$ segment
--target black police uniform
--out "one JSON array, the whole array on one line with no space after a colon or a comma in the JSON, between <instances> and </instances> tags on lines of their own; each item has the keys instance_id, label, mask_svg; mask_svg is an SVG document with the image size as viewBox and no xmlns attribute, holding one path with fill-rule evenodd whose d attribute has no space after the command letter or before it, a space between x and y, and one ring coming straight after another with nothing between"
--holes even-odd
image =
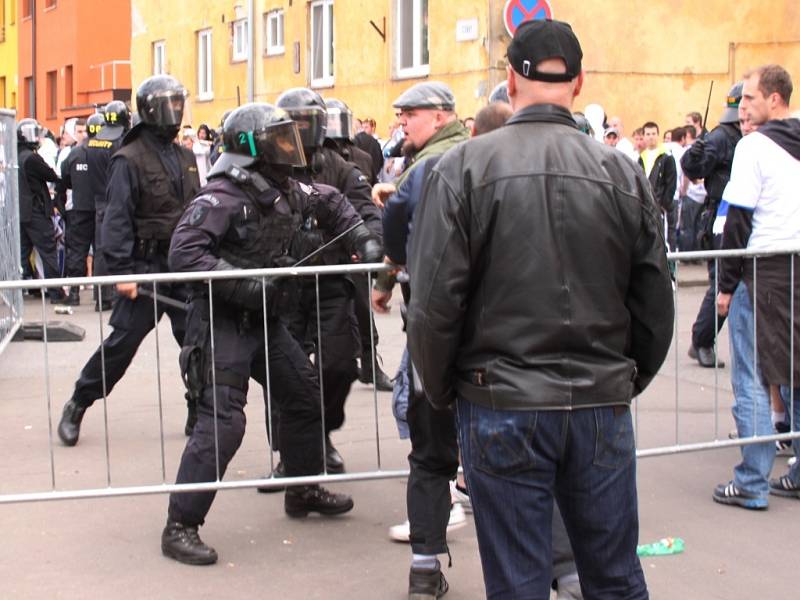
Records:
<instances>
[{"instance_id":1,"label":"black police uniform","mask_svg":"<svg viewBox=\"0 0 800 600\"><path fill-rule=\"evenodd\" d=\"M742 136L738 123L721 123L701 141L696 141L697 149L692 148L684 154L681 160L681 166L685 175L691 179L704 179L707 196L700 221L701 235L701 250L721 249L721 235L713 236L711 230L725 188L730 178L735 147ZM713 348L716 333L721 329L725 321L725 316L717 316L715 328L716 280L715 260L708 261L709 285L692 328L692 346L696 349L708 349ZM709 361L704 366L714 366L714 358Z\"/></svg>"},{"instance_id":2,"label":"black police uniform","mask_svg":"<svg viewBox=\"0 0 800 600\"><path fill-rule=\"evenodd\" d=\"M42 261L44 272L44 277L48 279L61 277L61 272L58 262L54 228L51 218L53 211L53 203L46 182L56 182L58 178L54 170L50 168L41 156L28 143L18 142L19 184L19 205L21 261L23 279L33 279L33 273L30 260L31 252L36 249ZM51 302L64 300L65 294L61 288L49 288L48 292Z\"/></svg>"},{"instance_id":3,"label":"black police uniform","mask_svg":"<svg viewBox=\"0 0 800 600\"><path fill-rule=\"evenodd\" d=\"M123 274L168 272L167 256L171 234L185 207L200 188L195 159L191 152L157 136L149 127L141 125L129 132L120 148L111 159L106 198L107 204L102 227L102 248L110 274L119 275ZM110 320L113 331L102 343L105 365L105 390L108 395L125 372L144 338L156 325L152 299L141 295L134 299L120 296L114 304ZM81 371L71 400L65 408L65 419L71 404L84 410L104 395L101 351L99 347ZM158 320L165 311L170 318L174 337L182 345L185 331L186 311L163 304L157 304ZM177 284L158 284L157 293L183 301L186 296L185 287Z\"/></svg>"},{"instance_id":4,"label":"black police uniform","mask_svg":"<svg viewBox=\"0 0 800 600\"><path fill-rule=\"evenodd\" d=\"M191 302L186 340L181 360L190 388L199 383L198 421L182 456L176 483L215 481L218 452L220 478L240 444L245 430L245 407L250 376L266 388L268 363L272 401L280 405L281 458L288 477L322 472L322 456L320 394L316 370L279 318L284 303L292 305L292 280L270 285L267 292L266 344L260 290L253 298L236 291L236 280L215 281L212 298L208 298L205 285ZM170 265L174 271L208 271L223 268L280 267L290 254L297 230L304 219L313 218L334 237L359 221L358 215L342 196L329 189L320 193L289 179L280 189L271 186L260 192L248 184L235 184L226 176L213 176L182 217L173 236L170 251ZM171 494L169 505L169 520L191 528L202 525L215 496L214 492ZM212 302L214 351L212 368L209 314ZM292 516L303 516L307 510L301 508L294 513L287 494L286 511ZM339 502L337 512L349 510L353 505Z\"/></svg>"},{"instance_id":5,"label":"black police uniform","mask_svg":"<svg viewBox=\"0 0 800 600\"><path fill-rule=\"evenodd\" d=\"M95 207L87 156L87 140L74 146L66 160L61 164L61 179L57 186L57 194L62 198L66 197L67 190L72 190L72 209L66 212L67 225L65 237L65 276L70 277L81 277L87 275L86 260L94 240L95 226Z\"/></svg>"},{"instance_id":6,"label":"black police uniform","mask_svg":"<svg viewBox=\"0 0 800 600\"><path fill-rule=\"evenodd\" d=\"M352 384L358 377L356 358L360 355L358 322L355 317L354 298L357 292L352 279L344 276L327 276L319 279L319 299L320 327L322 334L322 371L325 406L325 430L327 434L342 427L345 418L344 405ZM344 195L376 238L382 240L382 225L380 212L371 199L371 189L364 176L354 164L345 161L332 149L323 147L315 152L311 167L295 174L298 179L308 184L322 184L333 187ZM317 347L317 309L315 281L309 278L302 283L301 301L296 310L285 317L289 328L298 341ZM317 264L341 264L350 262L350 257L337 245L323 252ZM363 353L370 352L369 331L367 327L367 342ZM316 248L306 247L304 255ZM366 278L362 287L367 291Z\"/></svg>"}]
</instances>

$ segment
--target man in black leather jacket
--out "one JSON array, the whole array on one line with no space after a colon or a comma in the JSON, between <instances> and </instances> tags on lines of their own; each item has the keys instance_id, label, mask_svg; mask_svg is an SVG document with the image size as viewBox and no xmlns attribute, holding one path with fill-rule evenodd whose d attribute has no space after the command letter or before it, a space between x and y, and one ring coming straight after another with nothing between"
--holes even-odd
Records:
<instances>
[{"instance_id":1,"label":"man in black leather jacket","mask_svg":"<svg viewBox=\"0 0 800 600\"><path fill-rule=\"evenodd\" d=\"M646 600L648 591L637 555L638 519L631 400L646 388L664 361L672 336L674 306L659 212L643 173L628 158L578 132L569 110L583 83L580 45L569 25L556 21L530 21L519 27L509 48L508 92L515 114L505 127L457 146L444 155L428 180L425 200L417 211L409 256L409 272L416 285L409 309L409 349L431 403L441 408L457 402L460 448L474 511L488 597L547 597L551 572L550 540L553 497L558 499L574 550L585 597Z\"/></svg>"}]
</instances>

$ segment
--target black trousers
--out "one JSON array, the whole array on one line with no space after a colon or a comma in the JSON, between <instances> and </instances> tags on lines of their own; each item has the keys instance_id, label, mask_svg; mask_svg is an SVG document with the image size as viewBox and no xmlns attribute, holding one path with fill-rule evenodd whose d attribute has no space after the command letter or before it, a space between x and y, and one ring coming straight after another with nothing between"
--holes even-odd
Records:
<instances>
[{"instance_id":1,"label":"black trousers","mask_svg":"<svg viewBox=\"0 0 800 600\"><path fill-rule=\"evenodd\" d=\"M270 319L267 325L268 357L265 351L263 326L259 323L243 329L241 317L219 309L214 314L214 347L216 387L209 380L205 385L198 406L198 420L182 456L176 483L194 483L217 480L217 459L220 479L241 444L246 424L244 410L247 400L248 380L251 376L266 389L266 363L268 359L272 401L280 404L281 418L280 422L281 456L287 476L317 474L323 471L321 415L319 403L319 387L316 371L297 342L278 319ZM202 525L215 497L215 492L172 493L169 502L169 519L188 525ZM207 308L200 305L206 300L195 300L192 305L189 321L189 338L197 327L208 327ZM206 356L210 356L210 339L205 349Z\"/></svg>"},{"instance_id":2,"label":"black trousers","mask_svg":"<svg viewBox=\"0 0 800 600\"><path fill-rule=\"evenodd\" d=\"M105 376L106 394L110 394L116 384L123 376L144 339L156 325L152 298L140 295L134 300L120 296L115 303L110 318L110 325L113 329L84 366L76 383L72 398L79 406L89 407L98 399L103 397L103 354L105 362ZM158 308L158 321L165 312L170 318L173 335L178 344L182 346L186 328L186 311L159 303ZM157 289L160 295L166 295L179 300L185 299L186 294L182 286L160 284Z\"/></svg>"},{"instance_id":3,"label":"black trousers","mask_svg":"<svg viewBox=\"0 0 800 600\"><path fill-rule=\"evenodd\" d=\"M713 348L716 334L720 331L726 320L726 316L717 316L715 325L716 287L716 264L715 260L708 260L709 286L702 301L695 321L692 327L692 343L695 348ZM715 250L721 248L722 235L714 235L713 246Z\"/></svg>"},{"instance_id":4,"label":"black trousers","mask_svg":"<svg viewBox=\"0 0 800 600\"><path fill-rule=\"evenodd\" d=\"M87 272L86 260L95 236L95 211L85 211L71 210L66 213L67 219L65 238L65 276L70 277L84 277Z\"/></svg>"},{"instance_id":5,"label":"black trousers","mask_svg":"<svg viewBox=\"0 0 800 600\"><path fill-rule=\"evenodd\" d=\"M322 389L324 396L324 420L325 432L329 433L342 427L345 417L344 407L353 382L357 379L358 334L353 305L354 286L344 277L340 276L320 276L319 293L320 328L322 335L321 344L318 339L316 290L314 280L309 278L301 283L301 298L297 308L282 319L297 341L306 348L309 354L314 352L316 365L322 360Z\"/></svg>"},{"instance_id":6,"label":"black trousers","mask_svg":"<svg viewBox=\"0 0 800 600\"><path fill-rule=\"evenodd\" d=\"M61 274L58 262L57 249L53 224L50 218L45 215L43 210L32 209L31 221L20 222L20 231L21 263L23 279L33 279L34 275L30 260L32 252L35 248L42 261L44 278L49 279L59 278ZM63 295L63 291L52 288L48 291L52 297L57 297Z\"/></svg>"}]
</instances>

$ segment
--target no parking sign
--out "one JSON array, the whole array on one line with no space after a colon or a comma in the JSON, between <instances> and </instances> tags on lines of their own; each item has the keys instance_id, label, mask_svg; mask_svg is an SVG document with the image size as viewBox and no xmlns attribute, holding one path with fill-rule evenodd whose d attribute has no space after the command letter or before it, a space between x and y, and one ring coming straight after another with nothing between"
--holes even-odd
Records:
<instances>
[{"instance_id":1,"label":"no parking sign","mask_svg":"<svg viewBox=\"0 0 800 600\"><path fill-rule=\"evenodd\" d=\"M552 9L548 0L507 0L504 10L503 17L504 23L509 35L513 37L516 30L523 22L531 20L548 19L552 19Z\"/></svg>"}]
</instances>

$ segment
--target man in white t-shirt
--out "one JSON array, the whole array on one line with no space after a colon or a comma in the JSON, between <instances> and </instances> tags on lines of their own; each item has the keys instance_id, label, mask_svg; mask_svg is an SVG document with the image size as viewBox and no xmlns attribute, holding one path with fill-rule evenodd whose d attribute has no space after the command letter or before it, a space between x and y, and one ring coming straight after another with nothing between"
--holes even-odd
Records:
<instances>
[{"instance_id":1,"label":"man in white t-shirt","mask_svg":"<svg viewBox=\"0 0 800 600\"><path fill-rule=\"evenodd\" d=\"M800 381L800 278L790 275L800 264L797 255L784 254L758 259L755 265L752 259L732 258L721 261L719 281L718 310L721 315L729 314L732 385L735 397L733 412L740 438L773 434L768 385L780 385L782 395L794 412L795 430L800 426L800 387L789 388ZM728 208L723 235L723 249L740 248L767 250L796 245L800 237L800 203L797 195L800 188L800 120L790 118L789 103L793 85L787 71L778 65L767 65L753 70L745 76L740 108L759 130L740 140L736 147L730 181L722 194ZM787 475L768 481L775 457L775 444L769 442L742 446L742 462L734 468L734 480L716 487L712 496L715 501L751 509L766 509L768 504L768 493L800 499L800 466L796 462ZM795 453L800 456L800 443L794 443ZM795 341L792 357L792 335Z\"/></svg>"},{"instance_id":2,"label":"man in white t-shirt","mask_svg":"<svg viewBox=\"0 0 800 600\"><path fill-rule=\"evenodd\" d=\"M615 116L608 120L609 129L615 129L618 134L618 140L615 146L617 150L630 157L632 161L637 161L639 157L639 152L635 149L633 144L629 139L624 136L624 129L622 120L619 116Z\"/></svg>"}]
</instances>

